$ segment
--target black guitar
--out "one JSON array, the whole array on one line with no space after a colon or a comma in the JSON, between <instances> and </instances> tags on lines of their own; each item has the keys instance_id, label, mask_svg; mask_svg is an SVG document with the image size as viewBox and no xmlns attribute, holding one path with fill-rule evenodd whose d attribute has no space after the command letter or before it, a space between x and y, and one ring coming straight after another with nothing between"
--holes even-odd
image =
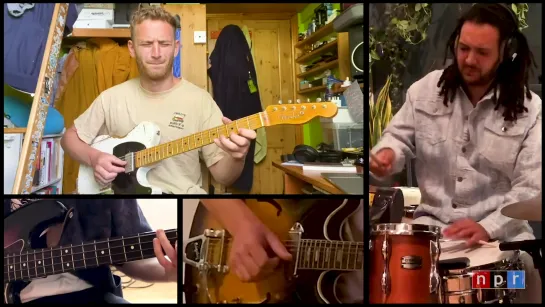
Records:
<instances>
[{"instance_id":1,"label":"black guitar","mask_svg":"<svg viewBox=\"0 0 545 307\"><path fill-rule=\"evenodd\" d=\"M36 244L44 231L52 225L61 224L63 232L73 215L74 208L68 209L59 201L51 200L41 200L26 205L4 218L4 303L9 304L21 303L18 294L20 290L19 281L29 282L33 279L62 273L73 272L80 269L94 268L104 265L118 264L155 257L152 240L157 236L155 232L143 233L128 237L112 238L90 242L86 242L79 245L62 246L49 248L36 248ZM177 229L164 231L167 237L173 246L177 240Z\"/></svg>"}]
</instances>

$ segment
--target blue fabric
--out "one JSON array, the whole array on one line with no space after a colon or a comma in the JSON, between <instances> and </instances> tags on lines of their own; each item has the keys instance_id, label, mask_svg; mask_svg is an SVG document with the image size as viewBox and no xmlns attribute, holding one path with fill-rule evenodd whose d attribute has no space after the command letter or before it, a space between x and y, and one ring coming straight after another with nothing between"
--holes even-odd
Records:
<instances>
[{"instance_id":1,"label":"blue fabric","mask_svg":"<svg viewBox=\"0 0 545 307\"><path fill-rule=\"evenodd\" d=\"M36 3L34 8L24 12L20 17L14 17L10 15L6 3L4 3L4 82L17 89L29 93L35 93L39 74L41 67L42 61L52 19L55 3ZM78 17L78 13L74 4L70 4L66 19L65 34L71 33L73 25Z\"/></svg>"},{"instance_id":2,"label":"blue fabric","mask_svg":"<svg viewBox=\"0 0 545 307\"><path fill-rule=\"evenodd\" d=\"M176 32L176 40L180 42L180 50L177 56L175 57L173 67L173 73L176 78L180 78L181 76L181 33L181 29L177 29Z\"/></svg>"},{"instance_id":3,"label":"blue fabric","mask_svg":"<svg viewBox=\"0 0 545 307\"><path fill-rule=\"evenodd\" d=\"M8 96L4 96L4 116L7 116L16 127L27 127L31 109L31 105L14 97ZM43 133L44 135L59 134L64 130L64 119L60 112L53 107L49 107L45 125Z\"/></svg>"}]
</instances>

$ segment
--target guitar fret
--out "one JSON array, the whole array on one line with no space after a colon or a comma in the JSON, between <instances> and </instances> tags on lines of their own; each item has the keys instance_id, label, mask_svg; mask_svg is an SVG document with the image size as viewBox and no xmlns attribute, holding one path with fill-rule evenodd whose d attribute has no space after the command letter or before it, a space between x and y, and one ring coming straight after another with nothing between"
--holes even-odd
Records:
<instances>
[{"instance_id":1,"label":"guitar fret","mask_svg":"<svg viewBox=\"0 0 545 307\"><path fill-rule=\"evenodd\" d=\"M24 272L28 275L26 277L27 279L30 278L31 274L30 273L30 269L28 263L28 251L27 251L25 256L25 260L23 264L23 266L26 270L26 272Z\"/></svg>"},{"instance_id":2,"label":"guitar fret","mask_svg":"<svg viewBox=\"0 0 545 307\"><path fill-rule=\"evenodd\" d=\"M110 263L113 263L111 255L111 251L109 239L107 239L108 251L108 255L110 259Z\"/></svg>"},{"instance_id":3,"label":"guitar fret","mask_svg":"<svg viewBox=\"0 0 545 307\"><path fill-rule=\"evenodd\" d=\"M122 240L123 252L125 259L126 263L128 261L127 259L127 255L125 247L125 242L124 244L123 235L121 238Z\"/></svg>"},{"instance_id":4,"label":"guitar fret","mask_svg":"<svg viewBox=\"0 0 545 307\"><path fill-rule=\"evenodd\" d=\"M35 274L36 277L38 277L37 265L36 260L36 256L35 252L31 254L33 255L33 262Z\"/></svg>"},{"instance_id":5,"label":"guitar fret","mask_svg":"<svg viewBox=\"0 0 545 307\"><path fill-rule=\"evenodd\" d=\"M346 268L347 270L350 262L350 251L352 244L350 241L348 244L347 260L346 264Z\"/></svg>"},{"instance_id":6,"label":"guitar fret","mask_svg":"<svg viewBox=\"0 0 545 307\"><path fill-rule=\"evenodd\" d=\"M142 246L140 238L140 235L138 235L138 240L140 248L140 253L142 257L143 260L144 258L144 256L142 250Z\"/></svg>"},{"instance_id":7,"label":"guitar fret","mask_svg":"<svg viewBox=\"0 0 545 307\"><path fill-rule=\"evenodd\" d=\"M73 263L73 267L74 269L81 268L87 268L87 266L85 258L85 252L82 244L74 246L71 245L72 259Z\"/></svg>"},{"instance_id":8,"label":"guitar fret","mask_svg":"<svg viewBox=\"0 0 545 307\"><path fill-rule=\"evenodd\" d=\"M109 241L110 255L113 264L117 264L121 263L126 262L126 256L124 251L123 240L112 240L114 241Z\"/></svg>"}]
</instances>

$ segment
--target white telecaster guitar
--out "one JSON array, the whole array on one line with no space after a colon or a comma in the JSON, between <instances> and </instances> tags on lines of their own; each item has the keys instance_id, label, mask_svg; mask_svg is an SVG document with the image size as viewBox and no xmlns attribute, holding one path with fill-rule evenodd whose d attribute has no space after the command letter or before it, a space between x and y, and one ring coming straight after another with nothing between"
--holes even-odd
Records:
<instances>
[{"instance_id":1,"label":"white telecaster guitar","mask_svg":"<svg viewBox=\"0 0 545 307\"><path fill-rule=\"evenodd\" d=\"M92 142L91 147L104 152L112 154L127 162L124 173L119 173L110 185L103 187L95 181L93 168L84 165L80 165L77 183L78 194L159 194L163 192L160 188L151 186L147 180L147 173L153 168L155 164L163 160L210 144L221 135L228 137L232 132L237 133L239 128L243 128L255 130L262 127L286 124L303 124L318 116L325 117L334 117L337 113L337 106L330 102L318 102L314 103L308 103L277 105L268 106L265 111L236 120L228 124L200 132L160 145L160 129L154 123L142 122L137 126L126 136L122 138L116 138L108 136L98 136Z\"/></svg>"}]
</instances>

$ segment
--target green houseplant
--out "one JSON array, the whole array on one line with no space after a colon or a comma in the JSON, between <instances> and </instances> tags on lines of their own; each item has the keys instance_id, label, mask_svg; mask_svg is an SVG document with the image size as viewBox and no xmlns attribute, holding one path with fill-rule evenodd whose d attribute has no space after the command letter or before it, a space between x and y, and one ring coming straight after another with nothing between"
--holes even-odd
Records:
<instances>
[{"instance_id":1,"label":"green houseplant","mask_svg":"<svg viewBox=\"0 0 545 307\"><path fill-rule=\"evenodd\" d=\"M387 79L386 83L382 88L375 102L370 94L369 105L369 114L370 148L373 148L379 141L381 136L384 129L388 124L391 120L393 116L392 111L392 105L389 92L390 90L392 75L390 75Z\"/></svg>"}]
</instances>

